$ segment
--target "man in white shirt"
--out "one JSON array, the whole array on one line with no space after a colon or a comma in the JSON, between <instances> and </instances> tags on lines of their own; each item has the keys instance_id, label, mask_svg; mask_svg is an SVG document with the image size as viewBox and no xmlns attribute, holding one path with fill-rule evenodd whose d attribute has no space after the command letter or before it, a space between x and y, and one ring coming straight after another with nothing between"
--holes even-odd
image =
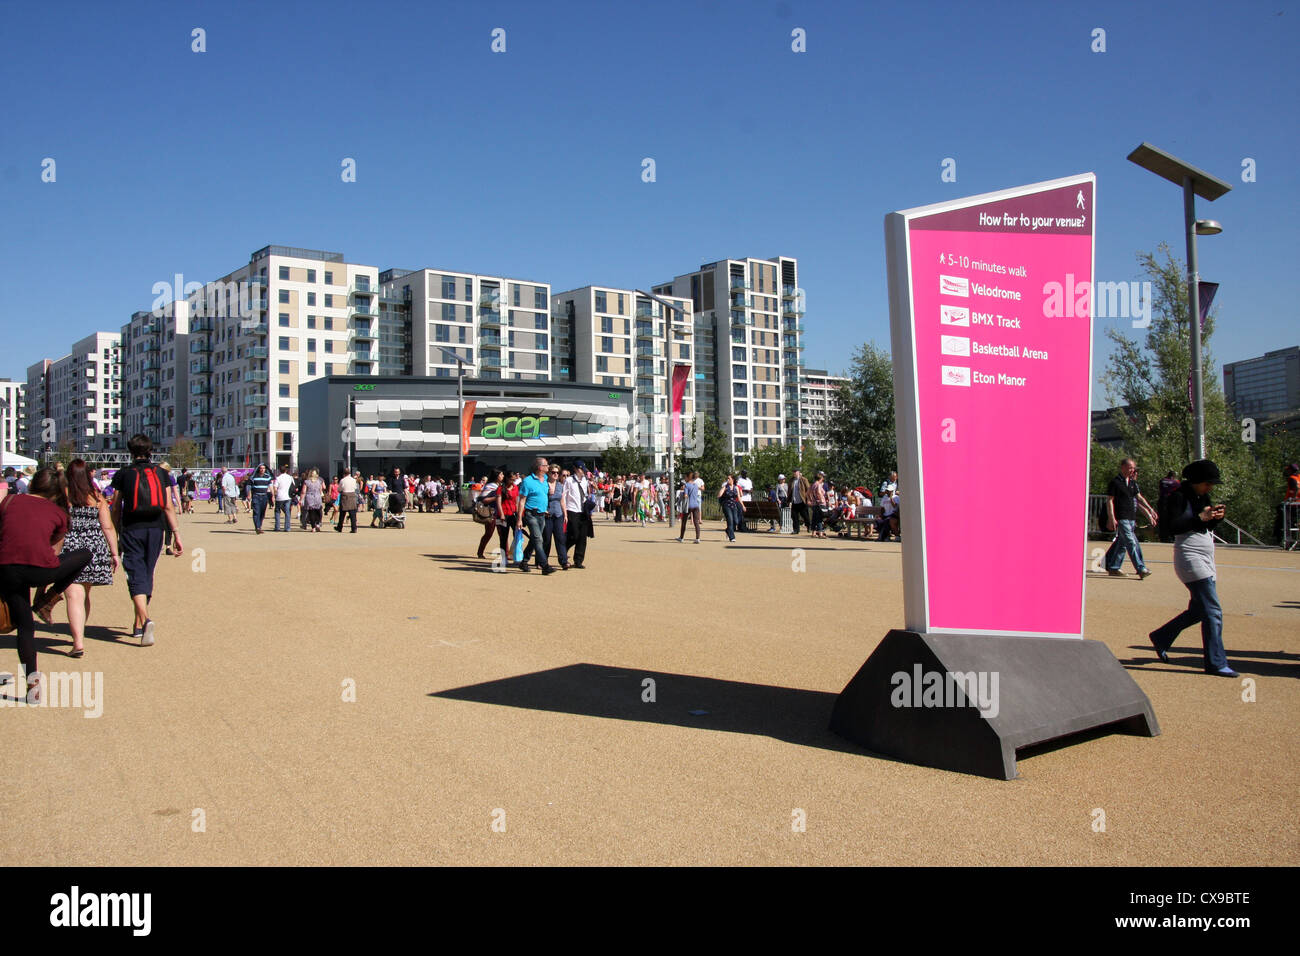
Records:
<instances>
[{"instance_id":1,"label":"man in white shirt","mask_svg":"<svg viewBox=\"0 0 1300 956\"><path fill-rule=\"evenodd\" d=\"M236 512L239 496L239 485L232 471L226 470L221 478L222 498L222 507L228 523L237 523Z\"/></svg>"},{"instance_id":2,"label":"man in white shirt","mask_svg":"<svg viewBox=\"0 0 1300 956\"><path fill-rule=\"evenodd\" d=\"M886 481L882 482L881 489L881 495L882 499L895 494L897 490L897 472L891 472L889 477Z\"/></svg>"},{"instance_id":3,"label":"man in white shirt","mask_svg":"<svg viewBox=\"0 0 1300 956\"><path fill-rule=\"evenodd\" d=\"M338 520L336 531L342 533L345 520L350 519L351 523L351 533L356 533L356 516L359 503L359 483L355 472L351 474L345 473L338 481L339 493Z\"/></svg>"},{"instance_id":4,"label":"man in white shirt","mask_svg":"<svg viewBox=\"0 0 1300 956\"><path fill-rule=\"evenodd\" d=\"M742 470L737 480L737 485L740 492L741 501L747 504L752 503L752 496L753 482L748 476L747 470ZM743 532L750 530L747 526L745 518L745 513L743 510L740 515L740 522L738 530Z\"/></svg>"},{"instance_id":5,"label":"man in white shirt","mask_svg":"<svg viewBox=\"0 0 1300 956\"><path fill-rule=\"evenodd\" d=\"M565 534L566 557L568 548L573 547L573 554L570 566L574 569L584 569L587 539L589 535L589 510L586 503L590 493L590 484L586 472L584 462L580 461L575 464L573 472L564 482L561 503L567 519Z\"/></svg>"},{"instance_id":6,"label":"man in white shirt","mask_svg":"<svg viewBox=\"0 0 1300 956\"><path fill-rule=\"evenodd\" d=\"M292 492L294 482L293 478L289 473L289 466L286 464L281 467L280 473L273 482L275 506L275 523L274 530L288 532L291 524ZM284 517L284 525L281 529L281 517L282 513Z\"/></svg>"}]
</instances>

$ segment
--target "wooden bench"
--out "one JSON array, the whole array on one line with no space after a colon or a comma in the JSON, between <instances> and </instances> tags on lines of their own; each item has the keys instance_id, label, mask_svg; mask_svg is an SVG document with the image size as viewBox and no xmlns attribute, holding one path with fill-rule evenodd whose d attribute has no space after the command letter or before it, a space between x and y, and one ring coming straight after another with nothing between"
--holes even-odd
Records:
<instances>
[{"instance_id":1,"label":"wooden bench","mask_svg":"<svg viewBox=\"0 0 1300 956\"><path fill-rule=\"evenodd\" d=\"M870 506L859 509L856 517L849 519L841 519L841 524L845 525L845 529L839 533L841 537L852 538L856 535L865 540L873 537L875 522L882 512L882 508L875 506Z\"/></svg>"}]
</instances>

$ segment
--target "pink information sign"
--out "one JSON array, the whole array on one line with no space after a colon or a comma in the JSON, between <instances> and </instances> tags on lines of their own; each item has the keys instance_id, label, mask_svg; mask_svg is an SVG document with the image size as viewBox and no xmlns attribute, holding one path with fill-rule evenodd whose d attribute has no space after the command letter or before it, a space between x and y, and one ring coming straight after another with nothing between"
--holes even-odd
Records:
<instances>
[{"instance_id":1,"label":"pink information sign","mask_svg":"<svg viewBox=\"0 0 1300 956\"><path fill-rule=\"evenodd\" d=\"M909 631L1075 638L1082 637L1089 454L1095 176L1088 174L890 214L886 220L899 451L900 513L904 531L905 616Z\"/></svg>"}]
</instances>

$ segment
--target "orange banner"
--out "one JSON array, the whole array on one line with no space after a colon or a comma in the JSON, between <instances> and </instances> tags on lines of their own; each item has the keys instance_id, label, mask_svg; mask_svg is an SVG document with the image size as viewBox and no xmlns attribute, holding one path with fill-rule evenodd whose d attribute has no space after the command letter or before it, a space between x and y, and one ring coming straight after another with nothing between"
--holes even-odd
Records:
<instances>
[{"instance_id":1,"label":"orange banner","mask_svg":"<svg viewBox=\"0 0 1300 956\"><path fill-rule=\"evenodd\" d=\"M468 455L470 448L470 427L475 413L477 401L468 401L464 405L461 422L461 455Z\"/></svg>"}]
</instances>

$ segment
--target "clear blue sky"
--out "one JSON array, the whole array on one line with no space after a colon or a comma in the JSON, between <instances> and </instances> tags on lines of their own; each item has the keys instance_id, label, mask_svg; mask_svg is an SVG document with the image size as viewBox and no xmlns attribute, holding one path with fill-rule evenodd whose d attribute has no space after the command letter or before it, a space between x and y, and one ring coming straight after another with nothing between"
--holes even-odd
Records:
<instances>
[{"instance_id":1,"label":"clear blue sky","mask_svg":"<svg viewBox=\"0 0 1300 956\"><path fill-rule=\"evenodd\" d=\"M1296 212L1300 212L1299 10L1295 3L870 3L740 2L558 3L36 3L7 5L0 43L0 82L7 113L0 145L0 221L3 225L0 377L23 378L29 362L62 354L77 337L117 327L152 302L155 281L216 279L268 242L341 251L351 260L383 267L444 267L537 278L561 290L588 284L646 287L723 256L798 256L808 304L807 364L841 370L853 346L869 339L889 345L882 218L889 211L1086 171L1098 174L1098 279L1139 279L1134 254L1167 240L1182 257L1181 191L1124 159L1144 139L1234 184L1233 192L1198 212L1223 221L1225 233L1200 243L1202 277L1221 282L1214 356L1219 363L1298 343ZM941 160L957 160L957 183L940 182ZM357 183L340 181L342 158L357 160ZM1242 158L1257 160L1257 183L1241 182ZM56 159L57 183L40 182L43 158ZM206 29L207 53L191 52L192 28ZM506 29L506 53L489 51L494 27ZM1090 51L1092 29L1106 29L1106 53ZM642 158L656 160L657 182L641 182ZM791 52L793 28L806 30L807 53ZM1105 356L1099 321L1095 370Z\"/></svg>"}]
</instances>

